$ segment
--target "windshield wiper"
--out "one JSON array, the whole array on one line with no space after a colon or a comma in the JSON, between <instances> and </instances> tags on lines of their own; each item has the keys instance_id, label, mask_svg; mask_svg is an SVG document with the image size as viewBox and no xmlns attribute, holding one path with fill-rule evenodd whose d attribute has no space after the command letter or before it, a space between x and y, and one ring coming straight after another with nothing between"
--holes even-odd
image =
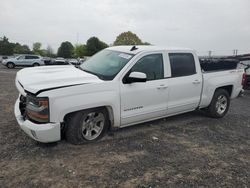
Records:
<instances>
[{"instance_id":1,"label":"windshield wiper","mask_svg":"<svg viewBox=\"0 0 250 188\"><path fill-rule=\"evenodd\" d=\"M90 71L82 68L80 66L79 69L85 72L92 74L96 76L100 79L105 80L103 76L96 73Z\"/></svg>"}]
</instances>

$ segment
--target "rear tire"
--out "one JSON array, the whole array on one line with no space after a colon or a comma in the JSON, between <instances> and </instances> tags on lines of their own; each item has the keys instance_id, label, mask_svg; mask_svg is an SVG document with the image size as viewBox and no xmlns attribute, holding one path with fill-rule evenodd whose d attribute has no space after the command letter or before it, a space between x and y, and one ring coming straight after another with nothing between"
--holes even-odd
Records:
<instances>
[{"instance_id":1,"label":"rear tire","mask_svg":"<svg viewBox=\"0 0 250 188\"><path fill-rule=\"evenodd\" d=\"M213 98L211 102L206 111L209 116L213 118L221 118L225 116L229 109L230 103L230 98L229 94L226 90L222 89L219 89L215 91Z\"/></svg>"},{"instance_id":2,"label":"rear tire","mask_svg":"<svg viewBox=\"0 0 250 188\"><path fill-rule=\"evenodd\" d=\"M87 143L94 142L100 139L104 136L108 129L109 125L108 112L103 108L94 108L96 109L92 109L76 112L72 114L68 117L66 123L67 121L65 136L67 141L73 144L82 144Z\"/></svg>"},{"instance_id":3,"label":"rear tire","mask_svg":"<svg viewBox=\"0 0 250 188\"><path fill-rule=\"evenodd\" d=\"M33 67L41 66L37 63L35 63L34 62Z\"/></svg>"},{"instance_id":4,"label":"rear tire","mask_svg":"<svg viewBox=\"0 0 250 188\"><path fill-rule=\"evenodd\" d=\"M15 68L15 64L11 62L8 62L6 66L11 69Z\"/></svg>"}]
</instances>

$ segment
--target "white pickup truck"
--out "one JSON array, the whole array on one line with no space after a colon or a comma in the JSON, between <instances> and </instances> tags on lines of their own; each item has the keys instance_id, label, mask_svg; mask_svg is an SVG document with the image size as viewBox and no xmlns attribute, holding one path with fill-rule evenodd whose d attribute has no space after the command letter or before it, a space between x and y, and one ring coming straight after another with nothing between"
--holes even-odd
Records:
<instances>
[{"instance_id":1,"label":"white pickup truck","mask_svg":"<svg viewBox=\"0 0 250 188\"><path fill-rule=\"evenodd\" d=\"M221 118L227 113L230 103L230 99L236 98L242 90L242 78L244 70L240 69L203 73L200 67L199 59L193 50L176 48L164 48L153 46L119 46L107 48L98 53L84 63L78 68L71 66L57 66L26 68L19 71L16 77L16 86L20 94L15 105L15 116L21 128L33 139L45 143L58 141L65 137L70 143L77 144L94 141L101 138L107 130L124 127L144 122L175 115L199 109L205 109L210 116L216 118Z\"/></svg>"}]
</instances>

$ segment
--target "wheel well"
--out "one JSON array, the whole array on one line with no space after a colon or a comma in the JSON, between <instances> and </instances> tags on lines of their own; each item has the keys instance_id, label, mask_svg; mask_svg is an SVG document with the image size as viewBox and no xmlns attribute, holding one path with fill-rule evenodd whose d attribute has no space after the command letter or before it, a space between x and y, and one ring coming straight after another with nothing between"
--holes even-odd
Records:
<instances>
[{"instance_id":1,"label":"wheel well","mask_svg":"<svg viewBox=\"0 0 250 188\"><path fill-rule=\"evenodd\" d=\"M223 86L216 89L216 90L221 89L223 89L227 91L229 95L230 96L231 96L233 87L233 85L229 85L227 86Z\"/></svg>"},{"instance_id":2,"label":"wheel well","mask_svg":"<svg viewBox=\"0 0 250 188\"><path fill-rule=\"evenodd\" d=\"M15 63L10 61L11 62L7 62L5 66L9 68L9 65L12 64L13 65L12 69L13 68L16 66Z\"/></svg>"},{"instance_id":3,"label":"wheel well","mask_svg":"<svg viewBox=\"0 0 250 188\"><path fill-rule=\"evenodd\" d=\"M98 107L92 108L80 110L72 112L69 113L64 116L63 121L64 119L63 128L62 126L63 132L66 126L66 122L67 122L69 117L73 114L77 112L78 112L91 109L104 109L108 112L108 116L110 123L110 128L112 127L114 123L114 119L113 110L111 106L102 106Z\"/></svg>"}]
</instances>

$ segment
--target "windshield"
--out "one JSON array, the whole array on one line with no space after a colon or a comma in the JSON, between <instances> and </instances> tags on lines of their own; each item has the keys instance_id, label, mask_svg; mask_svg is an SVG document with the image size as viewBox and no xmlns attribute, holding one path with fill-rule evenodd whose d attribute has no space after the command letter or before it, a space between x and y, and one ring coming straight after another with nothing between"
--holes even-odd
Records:
<instances>
[{"instance_id":1,"label":"windshield","mask_svg":"<svg viewBox=\"0 0 250 188\"><path fill-rule=\"evenodd\" d=\"M100 79L107 80L112 80L120 71L129 61L133 56L132 54L129 54L121 52L106 49L101 51L83 63L80 67L83 70L90 73L97 75Z\"/></svg>"}]
</instances>

